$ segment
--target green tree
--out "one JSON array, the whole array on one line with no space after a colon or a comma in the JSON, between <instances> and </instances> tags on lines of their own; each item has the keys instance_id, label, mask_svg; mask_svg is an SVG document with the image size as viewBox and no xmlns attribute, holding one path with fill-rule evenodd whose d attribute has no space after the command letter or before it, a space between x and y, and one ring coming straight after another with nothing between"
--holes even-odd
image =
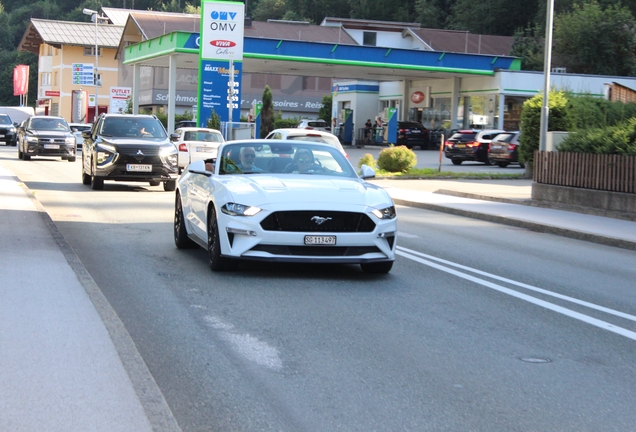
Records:
<instances>
[{"instance_id":1,"label":"green tree","mask_svg":"<svg viewBox=\"0 0 636 432\"><path fill-rule=\"evenodd\" d=\"M516 28L524 28L533 22L538 0L526 0L522 2L515 0L457 0L452 7L452 12L448 20L448 28L459 30L467 30L476 34L486 34L512 36Z\"/></svg>"},{"instance_id":2,"label":"green tree","mask_svg":"<svg viewBox=\"0 0 636 432\"><path fill-rule=\"evenodd\" d=\"M543 71L544 67L544 39L540 37L541 31L538 26L531 26L523 30L517 30L514 36L514 40L510 55L521 58L521 65L523 70L536 71Z\"/></svg>"},{"instance_id":3,"label":"green tree","mask_svg":"<svg viewBox=\"0 0 636 432\"><path fill-rule=\"evenodd\" d=\"M208 128L219 130L221 130L221 121L219 116L214 109L212 109L211 114L207 121L206 126Z\"/></svg>"},{"instance_id":4,"label":"green tree","mask_svg":"<svg viewBox=\"0 0 636 432\"><path fill-rule=\"evenodd\" d=\"M271 91L270 87L266 85L263 93L262 100L262 107L260 115L261 117L261 123L260 138L265 138L274 128L274 110Z\"/></svg>"},{"instance_id":5,"label":"green tree","mask_svg":"<svg viewBox=\"0 0 636 432\"><path fill-rule=\"evenodd\" d=\"M415 0L415 11L418 23L420 21L422 28L427 28L442 29L446 28L447 23L452 12L452 8L453 0Z\"/></svg>"},{"instance_id":6,"label":"green tree","mask_svg":"<svg viewBox=\"0 0 636 432\"><path fill-rule=\"evenodd\" d=\"M533 162L534 151L539 149L540 137L540 128L541 112L543 101L543 94L539 94L528 100L524 103L521 116L521 128L519 158L521 162L526 163L530 169ZM548 131L570 131L572 127L572 123L571 118L568 114L568 99L563 91L550 91L548 103L549 108Z\"/></svg>"},{"instance_id":7,"label":"green tree","mask_svg":"<svg viewBox=\"0 0 636 432\"><path fill-rule=\"evenodd\" d=\"M255 7L252 12L252 18L257 21L266 21L269 19L282 19L288 9L287 4L285 0L259 0L258 4Z\"/></svg>"},{"instance_id":8,"label":"green tree","mask_svg":"<svg viewBox=\"0 0 636 432\"><path fill-rule=\"evenodd\" d=\"M332 107L332 95L330 94L328 95L324 95L322 99L322 106L319 110L318 118L325 120L330 126L332 121L331 119Z\"/></svg>"},{"instance_id":9,"label":"green tree","mask_svg":"<svg viewBox=\"0 0 636 432\"><path fill-rule=\"evenodd\" d=\"M560 65L566 66L569 72L587 74L629 76L636 74L636 21L628 9L618 4L611 5L603 9L596 0L574 5L572 12L561 14L555 18L554 34L555 46L555 58L560 59Z\"/></svg>"}]
</instances>

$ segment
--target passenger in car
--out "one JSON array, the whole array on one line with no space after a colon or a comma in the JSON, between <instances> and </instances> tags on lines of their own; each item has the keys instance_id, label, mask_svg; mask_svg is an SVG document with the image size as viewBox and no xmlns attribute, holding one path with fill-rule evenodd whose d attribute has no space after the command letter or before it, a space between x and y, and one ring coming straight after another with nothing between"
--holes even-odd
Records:
<instances>
[{"instance_id":1,"label":"passenger in car","mask_svg":"<svg viewBox=\"0 0 636 432\"><path fill-rule=\"evenodd\" d=\"M254 165L256 154L254 147L242 147L239 154L240 164L239 162L238 167L244 172L263 172L262 169Z\"/></svg>"},{"instance_id":2,"label":"passenger in car","mask_svg":"<svg viewBox=\"0 0 636 432\"><path fill-rule=\"evenodd\" d=\"M314 157L312 152L308 149L298 149L294 155L293 162L288 165L283 171L285 173L303 173L316 166L314 163Z\"/></svg>"}]
</instances>

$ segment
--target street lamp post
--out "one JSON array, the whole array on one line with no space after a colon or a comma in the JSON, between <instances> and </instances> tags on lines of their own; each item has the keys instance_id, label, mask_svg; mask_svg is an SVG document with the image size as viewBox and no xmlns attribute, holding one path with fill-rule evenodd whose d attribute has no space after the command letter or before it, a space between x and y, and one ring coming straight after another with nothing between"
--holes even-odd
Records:
<instances>
[{"instance_id":1,"label":"street lamp post","mask_svg":"<svg viewBox=\"0 0 636 432\"><path fill-rule=\"evenodd\" d=\"M95 93L95 101L94 122L96 122L98 118L98 109L99 105L98 100L98 89L99 85L98 74L98 47L99 49L98 40L98 26L97 26L99 19L105 19L98 16L98 11L92 10L93 9L84 8L82 12L86 15L90 15L92 21L94 18L95 26L95 67L94 71Z\"/></svg>"}]
</instances>

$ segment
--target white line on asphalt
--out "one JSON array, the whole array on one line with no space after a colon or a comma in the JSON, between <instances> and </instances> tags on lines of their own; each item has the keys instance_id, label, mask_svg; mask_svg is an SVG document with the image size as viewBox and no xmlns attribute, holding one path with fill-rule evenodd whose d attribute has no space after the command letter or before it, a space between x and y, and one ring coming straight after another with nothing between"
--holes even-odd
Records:
<instances>
[{"instance_id":1,"label":"white line on asphalt","mask_svg":"<svg viewBox=\"0 0 636 432\"><path fill-rule=\"evenodd\" d=\"M574 298L553 292L523 283L485 272L459 264L416 251L408 249L403 247L397 246L397 249L421 257L455 267L507 283L513 285L573 303L626 319L633 321L636 321L636 316L628 314L598 305Z\"/></svg>"},{"instance_id":2,"label":"white line on asphalt","mask_svg":"<svg viewBox=\"0 0 636 432\"><path fill-rule=\"evenodd\" d=\"M636 341L636 333L609 323L583 314L516 291L455 270L435 263L403 251L404 248L400 247L396 254L420 263L437 269L481 285L528 302L547 309L592 325Z\"/></svg>"}]
</instances>

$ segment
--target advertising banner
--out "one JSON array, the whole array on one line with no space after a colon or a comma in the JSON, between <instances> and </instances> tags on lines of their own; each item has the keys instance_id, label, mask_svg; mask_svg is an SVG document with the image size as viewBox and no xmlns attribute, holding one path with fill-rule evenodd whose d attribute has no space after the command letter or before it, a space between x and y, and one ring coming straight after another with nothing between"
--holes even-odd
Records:
<instances>
[{"instance_id":1,"label":"advertising banner","mask_svg":"<svg viewBox=\"0 0 636 432\"><path fill-rule=\"evenodd\" d=\"M87 91L83 90L73 90L72 92L71 105L72 109L71 114L71 123L88 123L87 119L88 111L88 95Z\"/></svg>"},{"instance_id":2,"label":"advertising banner","mask_svg":"<svg viewBox=\"0 0 636 432\"><path fill-rule=\"evenodd\" d=\"M218 115L222 122L235 121L240 121L240 110L242 69L244 26L244 3L216 1L203 1L201 11L201 27L199 41L200 62L199 73L199 98L197 118L200 126L205 126L213 111ZM230 71L232 67L235 75L230 80ZM234 82L230 90L230 81ZM233 117L229 119L231 110Z\"/></svg>"},{"instance_id":3,"label":"advertising banner","mask_svg":"<svg viewBox=\"0 0 636 432\"><path fill-rule=\"evenodd\" d=\"M29 69L29 65L17 65L14 69L13 83L14 85L14 96L24 95L28 93Z\"/></svg>"},{"instance_id":4,"label":"advertising banner","mask_svg":"<svg viewBox=\"0 0 636 432\"><path fill-rule=\"evenodd\" d=\"M128 87L110 87L110 100L109 113L118 113L123 114L126 110L128 98L132 96L132 88Z\"/></svg>"}]
</instances>

